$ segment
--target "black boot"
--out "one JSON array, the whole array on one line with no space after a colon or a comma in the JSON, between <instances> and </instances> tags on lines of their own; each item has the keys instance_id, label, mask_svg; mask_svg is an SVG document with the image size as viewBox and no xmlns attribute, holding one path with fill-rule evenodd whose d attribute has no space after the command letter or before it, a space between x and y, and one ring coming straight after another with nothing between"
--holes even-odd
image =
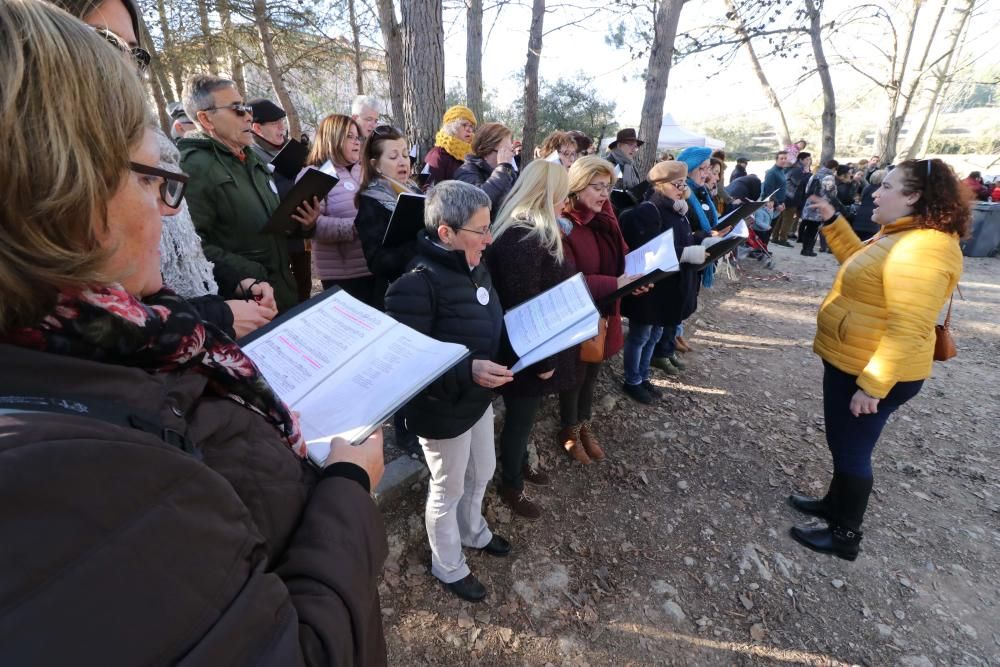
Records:
<instances>
[{"instance_id":1,"label":"black boot","mask_svg":"<svg viewBox=\"0 0 1000 667\"><path fill-rule=\"evenodd\" d=\"M789 495L787 499L788 503L791 507L804 514L817 517L826 520L830 520L830 506L831 498L834 494L838 484L838 473L835 471L832 478L825 496L821 498L816 498L808 496L793 494Z\"/></svg>"},{"instance_id":2,"label":"black boot","mask_svg":"<svg viewBox=\"0 0 1000 667\"><path fill-rule=\"evenodd\" d=\"M799 543L817 552L830 554L849 561L856 560L862 535L861 526L872 487L873 479L840 474L835 476L827 499L828 527L808 529L793 527L790 531L791 536Z\"/></svg>"},{"instance_id":3,"label":"black boot","mask_svg":"<svg viewBox=\"0 0 1000 667\"><path fill-rule=\"evenodd\" d=\"M849 561L854 561L857 557L862 534L860 530L854 531L838 526L819 528L807 528L791 527L790 532L793 539L810 549L818 552L833 555Z\"/></svg>"}]
</instances>

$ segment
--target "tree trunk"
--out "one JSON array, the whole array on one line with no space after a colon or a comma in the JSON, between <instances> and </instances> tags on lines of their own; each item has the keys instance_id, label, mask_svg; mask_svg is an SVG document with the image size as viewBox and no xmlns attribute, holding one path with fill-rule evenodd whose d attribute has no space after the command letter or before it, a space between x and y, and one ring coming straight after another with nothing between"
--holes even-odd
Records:
<instances>
[{"instance_id":1,"label":"tree trunk","mask_svg":"<svg viewBox=\"0 0 1000 667\"><path fill-rule=\"evenodd\" d=\"M930 34L927 38L921 59L916 69L916 73L911 80L904 99L903 107L899 115L899 126L903 127L916 98L918 89L925 76L930 52L935 42L938 29L947 6L947 0L942 0L938 13L932 25ZM908 160L907 156L912 149L912 136L910 137L911 144L904 152L903 158Z\"/></svg>"},{"instance_id":2,"label":"tree trunk","mask_svg":"<svg viewBox=\"0 0 1000 667\"><path fill-rule=\"evenodd\" d=\"M902 56L897 66L895 55L891 64L891 79L886 89L888 96L888 107L887 122L883 125L884 131L880 132L876 139L874 154L882 155L883 164L892 164L896 155L898 139L902 126L902 119L899 114L904 80L909 62L915 31L914 29L924 0L913 0L913 11L908 13L909 17L906 26L906 42Z\"/></svg>"},{"instance_id":3,"label":"tree trunk","mask_svg":"<svg viewBox=\"0 0 1000 667\"><path fill-rule=\"evenodd\" d=\"M656 161L658 146L658 138L662 124L664 105L674 50L674 46L678 23L685 0L662 0L656 14L654 26L654 34L647 67L645 92L638 135L646 141L637 154L635 160L639 174L643 177Z\"/></svg>"},{"instance_id":4,"label":"tree trunk","mask_svg":"<svg viewBox=\"0 0 1000 667\"><path fill-rule=\"evenodd\" d=\"M834 157L836 148L836 99L829 66L825 54L822 41L822 32L820 10L814 0L804 0L807 14L810 20L809 33L818 75L821 82L823 94L823 110L821 118L822 132L820 163L824 163Z\"/></svg>"},{"instance_id":5,"label":"tree trunk","mask_svg":"<svg viewBox=\"0 0 1000 667\"><path fill-rule=\"evenodd\" d=\"M215 75L218 73L218 69L213 46L213 38L210 27L209 16L208 0L197 0L197 7L199 18L200 26L204 43L205 56L207 65L211 74Z\"/></svg>"},{"instance_id":6,"label":"tree trunk","mask_svg":"<svg viewBox=\"0 0 1000 667\"><path fill-rule=\"evenodd\" d=\"M160 23L159 28L160 32L163 36L164 51L161 55L161 61L170 74L172 81L174 99L179 100L183 92L184 82L182 68L180 67L172 31L166 12L164 0L157 0L157 10Z\"/></svg>"},{"instance_id":7,"label":"tree trunk","mask_svg":"<svg viewBox=\"0 0 1000 667\"><path fill-rule=\"evenodd\" d=\"M467 37L466 58L466 101L467 105L481 122L483 121L483 84L482 77L483 5L482 0L466 0Z\"/></svg>"},{"instance_id":8,"label":"tree trunk","mask_svg":"<svg viewBox=\"0 0 1000 667\"><path fill-rule=\"evenodd\" d=\"M385 46L392 120L396 125L403 124L404 114L403 94L404 82L402 65L403 61L403 50L400 26L396 18L393 0L377 0L380 28Z\"/></svg>"},{"instance_id":9,"label":"tree trunk","mask_svg":"<svg viewBox=\"0 0 1000 667\"><path fill-rule=\"evenodd\" d=\"M929 144L936 119L939 105L947 81L950 76L959 48L960 41L976 0L965 0L954 10L956 17L946 39L946 58L934 69L934 81L928 96L922 118L917 131L914 135L911 146L904 157L910 159L926 153Z\"/></svg>"},{"instance_id":10,"label":"tree trunk","mask_svg":"<svg viewBox=\"0 0 1000 667\"><path fill-rule=\"evenodd\" d=\"M543 27L545 8L545 0L533 0L532 12L525 69L524 118L521 155L522 163L522 168L533 159L535 146L537 141L539 84L538 77L543 38Z\"/></svg>"},{"instance_id":11,"label":"tree trunk","mask_svg":"<svg viewBox=\"0 0 1000 667\"><path fill-rule=\"evenodd\" d=\"M163 74L159 58L144 18L140 12L138 17L139 29L138 39L150 53L151 59L151 74L147 79L156 105L156 111L161 129L169 136L172 123L166 110L167 102L164 95L163 84L167 79Z\"/></svg>"},{"instance_id":12,"label":"tree trunk","mask_svg":"<svg viewBox=\"0 0 1000 667\"><path fill-rule=\"evenodd\" d=\"M228 56L230 73L240 95L246 100L247 96L244 70L242 58L235 37L232 24L231 11L229 0L218 0L217 5L222 27L222 35L226 42L226 48Z\"/></svg>"},{"instance_id":13,"label":"tree trunk","mask_svg":"<svg viewBox=\"0 0 1000 667\"><path fill-rule=\"evenodd\" d=\"M301 133L301 127L298 112L283 81L281 72L274 49L273 38L270 27L266 0L253 0L253 9L254 19L260 39L266 66L273 88L281 106L287 115L291 137L299 137Z\"/></svg>"},{"instance_id":14,"label":"tree trunk","mask_svg":"<svg viewBox=\"0 0 1000 667\"><path fill-rule=\"evenodd\" d=\"M363 58L360 42L360 28L358 22L355 4L355 0L348 0L349 17L349 21L352 34L352 54L355 68L356 90L358 95L364 95Z\"/></svg>"},{"instance_id":15,"label":"tree trunk","mask_svg":"<svg viewBox=\"0 0 1000 667\"><path fill-rule=\"evenodd\" d=\"M444 80L443 17L442 0L401 0L402 17L403 71L404 76L403 95L403 116L411 144L417 148L418 162L422 162L427 151L433 146L434 138L444 112L445 89Z\"/></svg>"},{"instance_id":16,"label":"tree trunk","mask_svg":"<svg viewBox=\"0 0 1000 667\"><path fill-rule=\"evenodd\" d=\"M791 144L791 138L786 119L779 99L764 72L761 64L746 29L743 19L738 13L733 0L726 0L727 9L733 16L734 30L742 40L750 59L752 68L770 105L772 113L772 125L778 140L778 149L780 150Z\"/></svg>"}]
</instances>

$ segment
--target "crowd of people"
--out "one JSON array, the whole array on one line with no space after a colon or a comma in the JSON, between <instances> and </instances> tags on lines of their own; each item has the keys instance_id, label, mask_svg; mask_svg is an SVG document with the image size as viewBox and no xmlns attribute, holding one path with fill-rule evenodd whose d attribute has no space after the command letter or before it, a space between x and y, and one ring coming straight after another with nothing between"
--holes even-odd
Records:
<instances>
[{"instance_id":1,"label":"crowd of people","mask_svg":"<svg viewBox=\"0 0 1000 667\"><path fill-rule=\"evenodd\" d=\"M517 547L489 527L481 508L498 461L492 404L501 395L507 412L499 439L500 497L521 519L537 519L545 511L524 486L553 484L549 472L528 466L527 445L545 396L557 396L561 425L551 445L582 466L614 455L611 434L593 415L595 387L609 359L623 352L622 392L643 405L662 397L652 369L676 376L685 370L684 324L715 277L706 251L730 230L718 222L725 207L774 192L774 203L751 222L784 243L797 234L809 255L819 234L842 266L820 310L814 349L823 361L826 434L835 473L824 498L790 497L791 506L827 521L821 528L792 528L792 537L812 550L854 560L872 484L871 453L890 414L918 393L932 366L935 318L962 274L958 240L969 228L966 193L950 168L939 160L906 161L892 168L827 164L813 175L804 144L779 153L764 179L742 173L724 187L725 157L700 146L685 149L641 173L634 160L642 141L634 129L621 130L602 159L593 140L574 130L553 132L527 161L511 127L480 120L464 105L446 110L432 151L415 167L404 132L379 122L378 101L360 96L347 114L329 114L318 126L303 167L330 169L340 180L324 199L297 202L290 233L262 229L296 179L279 176L270 163L287 142L284 110L266 98L245 102L233 81L206 73L189 77L168 137L153 125L138 70L148 65L133 0L34 0L5 0L0 6L0 126L7 152L1 171L0 279L0 451L6 470L0 493L13 512L4 518L1 663L59 665L95 655L110 663L386 664L377 582L388 550L385 529L370 494L384 473L382 429L358 445L334 438L324 466L310 464L296 417L239 348L238 340L310 297L313 277L435 339L464 345L471 354L429 385L394 416L396 444L423 457L431 474L424 518L431 551L430 573L459 598L479 602L489 594L464 557L468 548L502 558ZM599 335L514 373L515 354L504 330L503 312L580 273L600 310ZM625 273L626 252L670 230L680 270L651 286ZM425 193L423 230L408 243L388 248L382 241L400 194ZM867 195L872 234L857 225ZM852 217L840 196L840 185L857 206Z\"/></svg>"}]
</instances>

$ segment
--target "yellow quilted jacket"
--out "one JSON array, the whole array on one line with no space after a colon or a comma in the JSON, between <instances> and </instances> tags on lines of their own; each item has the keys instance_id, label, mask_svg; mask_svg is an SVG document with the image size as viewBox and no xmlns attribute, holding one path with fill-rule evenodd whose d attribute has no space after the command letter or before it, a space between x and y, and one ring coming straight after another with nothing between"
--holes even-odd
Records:
<instances>
[{"instance_id":1,"label":"yellow quilted jacket","mask_svg":"<svg viewBox=\"0 0 1000 667\"><path fill-rule=\"evenodd\" d=\"M921 380L929 376L932 368L936 321L939 313L959 281L963 263L957 235L918 226L918 218L904 217L884 227L879 237L866 244L861 242L846 220L842 217L822 230L831 249L842 266L819 311L813 350L831 365L849 374L858 376L857 386L873 397L884 398L897 382Z\"/></svg>"}]
</instances>

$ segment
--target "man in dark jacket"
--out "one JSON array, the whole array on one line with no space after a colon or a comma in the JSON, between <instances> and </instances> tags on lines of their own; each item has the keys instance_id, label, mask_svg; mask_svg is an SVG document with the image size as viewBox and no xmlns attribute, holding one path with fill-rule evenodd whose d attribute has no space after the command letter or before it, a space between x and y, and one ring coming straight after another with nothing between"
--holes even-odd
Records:
<instances>
[{"instance_id":1,"label":"man in dark jacket","mask_svg":"<svg viewBox=\"0 0 1000 667\"><path fill-rule=\"evenodd\" d=\"M295 184L294 176L283 174L270 164L288 142L288 131L285 111L271 100L260 98L249 103L253 111L253 142L251 148L270 170L280 198L284 199ZM306 248L304 236L295 235L288 239L288 250L292 273L296 282L297 297L300 302L309 298L312 289L311 254Z\"/></svg>"},{"instance_id":2,"label":"man in dark jacket","mask_svg":"<svg viewBox=\"0 0 1000 667\"><path fill-rule=\"evenodd\" d=\"M737 179L747 176L747 172L746 168L748 164L748 160L745 157L741 157L736 160L736 165L731 173L730 180L730 185Z\"/></svg>"},{"instance_id":3,"label":"man in dark jacket","mask_svg":"<svg viewBox=\"0 0 1000 667\"><path fill-rule=\"evenodd\" d=\"M804 201L805 186L811 175L812 158L810 153L802 151L797 154L794 164L786 171L786 207L777 221L773 228L772 242L787 247L793 247L788 238L793 236Z\"/></svg>"},{"instance_id":4,"label":"man in dark jacket","mask_svg":"<svg viewBox=\"0 0 1000 667\"><path fill-rule=\"evenodd\" d=\"M511 548L506 539L492 533L482 514L482 501L496 466L492 401L495 389L513 380L512 372L491 360L498 357L504 314L485 265L481 263L482 253L490 241L489 198L481 190L458 180L440 182L429 191L425 206L425 231L418 237L417 254L409 271L391 284L386 296L386 311L389 316L437 340L465 345L470 355L421 392L403 410L408 428L419 436L431 477L425 516L432 557L431 572L454 594L468 601L481 601L488 591L471 572L462 550L463 546L506 557Z\"/></svg>"},{"instance_id":5,"label":"man in dark jacket","mask_svg":"<svg viewBox=\"0 0 1000 667\"><path fill-rule=\"evenodd\" d=\"M190 178L186 195L192 219L202 239L206 257L211 261L222 259L242 275L269 282L273 288L279 312L289 309L298 302L296 287L290 266L286 234L260 231L280 202L277 187L267 166L249 147L252 142L251 109L245 105L233 81L209 75L195 75L186 84L184 96L185 111L201 130L177 142L183 158L181 165ZM313 232L320 210L318 203L303 202L293 219L300 224L300 234L307 235Z\"/></svg>"}]
</instances>

